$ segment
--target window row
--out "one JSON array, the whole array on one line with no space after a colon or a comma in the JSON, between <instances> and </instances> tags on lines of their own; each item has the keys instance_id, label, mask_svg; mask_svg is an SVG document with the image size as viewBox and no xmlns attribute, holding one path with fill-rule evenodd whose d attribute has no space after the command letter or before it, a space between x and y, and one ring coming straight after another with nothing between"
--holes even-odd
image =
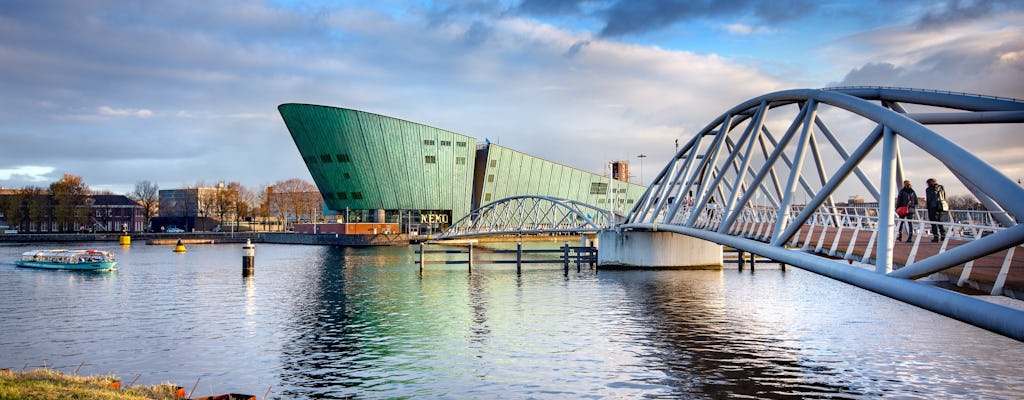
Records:
<instances>
[{"instance_id":1,"label":"window row","mask_svg":"<svg viewBox=\"0 0 1024 400\"><path fill-rule=\"evenodd\" d=\"M363 199L361 192L349 192L351 193L343 192L337 192L335 193L325 192L324 197L329 200L348 200L350 196L352 200L359 200Z\"/></svg>"},{"instance_id":2,"label":"window row","mask_svg":"<svg viewBox=\"0 0 1024 400\"><path fill-rule=\"evenodd\" d=\"M347 154L337 154L333 157L329 154L322 154L318 156L307 156L302 159L308 164L314 164L318 162L323 163L330 163L335 161L339 163L347 163L352 162Z\"/></svg>"},{"instance_id":3,"label":"window row","mask_svg":"<svg viewBox=\"0 0 1024 400\"><path fill-rule=\"evenodd\" d=\"M430 146L435 145L435 140L431 139L423 139L423 145ZM448 140L440 140L440 146L445 146L452 147L452 141ZM455 143L457 147L467 147L467 142L463 141L460 141Z\"/></svg>"},{"instance_id":4,"label":"window row","mask_svg":"<svg viewBox=\"0 0 1024 400\"><path fill-rule=\"evenodd\" d=\"M431 155L427 155L426 157L425 155L425 163L428 164L435 164L436 162L436 156ZM455 157L455 163L458 165L465 165L466 163L466 158L464 157Z\"/></svg>"}]
</instances>

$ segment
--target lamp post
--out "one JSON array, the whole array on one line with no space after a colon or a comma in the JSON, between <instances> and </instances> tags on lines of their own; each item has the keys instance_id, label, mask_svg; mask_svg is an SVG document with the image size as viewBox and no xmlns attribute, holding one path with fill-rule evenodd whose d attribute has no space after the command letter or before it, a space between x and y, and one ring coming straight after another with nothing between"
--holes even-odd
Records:
<instances>
[{"instance_id":1,"label":"lamp post","mask_svg":"<svg viewBox=\"0 0 1024 400\"><path fill-rule=\"evenodd\" d=\"M643 185L643 180L644 182L643 175L643 159L647 157L645 154L641 153L636 157L640 158L640 180L641 180L640 184Z\"/></svg>"}]
</instances>

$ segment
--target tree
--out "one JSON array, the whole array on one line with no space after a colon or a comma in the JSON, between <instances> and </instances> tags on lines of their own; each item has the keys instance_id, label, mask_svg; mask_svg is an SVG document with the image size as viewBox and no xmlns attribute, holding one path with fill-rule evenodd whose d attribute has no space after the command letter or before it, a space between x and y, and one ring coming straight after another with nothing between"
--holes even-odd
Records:
<instances>
[{"instance_id":1,"label":"tree","mask_svg":"<svg viewBox=\"0 0 1024 400\"><path fill-rule=\"evenodd\" d=\"M49 188L50 195L52 195L55 203L54 212L54 219L60 231L72 230L79 226L87 221L86 199L89 194L89 188L83 181L82 177L66 173L57 181L52 183Z\"/></svg>"},{"instance_id":2,"label":"tree","mask_svg":"<svg viewBox=\"0 0 1024 400\"><path fill-rule=\"evenodd\" d=\"M142 206L143 210L144 226L149 227L151 219L156 215L159 204L159 189L158 185L147 180L136 182L134 190L130 195L132 199Z\"/></svg>"},{"instance_id":3,"label":"tree","mask_svg":"<svg viewBox=\"0 0 1024 400\"><path fill-rule=\"evenodd\" d=\"M235 225L237 226L243 220L249 217L255 201L255 194L248 188L237 182L232 182L228 184L228 188L235 191L236 195L236 199L233 210L235 218Z\"/></svg>"},{"instance_id":4,"label":"tree","mask_svg":"<svg viewBox=\"0 0 1024 400\"><path fill-rule=\"evenodd\" d=\"M21 189L19 189L14 191L14 193L3 197L3 201L0 205L0 211L2 211L7 222L10 227L16 229L20 229L23 223L27 218L24 208L27 199Z\"/></svg>"},{"instance_id":5,"label":"tree","mask_svg":"<svg viewBox=\"0 0 1024 400\"><path fill-rule=\"evenodd\" d=\"M947 198L948 205L951 210L984 210L985 208L982 203L973 196L969 194L963 194L959 195L954 195Z\"/></svg>"},{"instance_id":6,"label":"tree","mask_svg":"<svg viewBox=\"0 0 1024 400\"><path fill-rule=\"evenodd\" d=\"M238 199L238 188L242 185L237 182L231 182L226 185L219 184L216 191L214 193L213 208L218 217L218 220L222 225L225 221L226 217L235 210Z\"/></svg>"},{"instance_id":7,"label":"tree","mask_svg":"<svg viewBox=\"0 0 1024 400\"><path fill-rule=\"evenodd\" d=\"M269 205L272 213L278 215L286 224L290 218L294 217L296 222L300 221L306 215L311 221L317 212L316 210L322 201L315 185L306 181L296 178L283 181L279 181L270 188L268 195Z\"/></svg>"}]
</instances>

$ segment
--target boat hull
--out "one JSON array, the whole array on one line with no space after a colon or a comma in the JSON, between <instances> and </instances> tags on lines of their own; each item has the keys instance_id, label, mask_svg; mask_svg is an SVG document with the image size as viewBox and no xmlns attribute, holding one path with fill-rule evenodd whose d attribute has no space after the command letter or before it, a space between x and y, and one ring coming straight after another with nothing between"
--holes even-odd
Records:
<instances>
[{"instance_id":1,"label":"boat hull","mask_svg":"<svg viewBox=\"0 0 1024 400\"><path fill-rule=\"evenodd\" d=\"M15 263L18 267L46 269L75 270L86 271L99 271L112 270L118 261L94 262L70 264L34 261L19 261Z\"/></svg>"}]
</instances>

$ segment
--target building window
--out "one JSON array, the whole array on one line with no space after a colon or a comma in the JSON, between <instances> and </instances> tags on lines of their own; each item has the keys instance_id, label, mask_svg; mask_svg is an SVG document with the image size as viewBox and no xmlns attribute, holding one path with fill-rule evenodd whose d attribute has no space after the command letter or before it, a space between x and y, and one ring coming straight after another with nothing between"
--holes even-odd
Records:
<instances>
[{"instance_id":1,"label":"building window","mask_svg":"<svg viewBox=\"0 0 1024 400\"><path fill-rule=\"evenodd\" d=\"M337 162L341 163L345 163L350 162L349 156L346 154L336 154L336 156Z\"/></svg>"},{"instance_id":2,"label":"building window","mask_svg":"<svg viewBox=\"0 0 1024 400\"><path fill-rule=\"evenodd\" d=\"M429 164L433 164L436 163L436 157L431 155L427 155L429 156L425 156L425 163Z\"/></svg>"},{"instance_id":3,"label":"building window","mask_svg":"<svg viewBox=\"0 0 1024 400\"><path fill-rule=\"evenodd\" d=\"M347 193L343 192L337 192L337 198L340 200L347 200Z\"/></svg>"},{"instance_id":4,"label":"building window","mask_svg":"<svg viewBox=\"0 0 1024 400\"><path fill-rule=\"evenodd\" d=\"M493 160L493 158L490 162L490 167L496 167L496 160Z\"/></svg>"},{"instance_id":5,"label":"building window","mask_svg":"<svg viewBox=\"0 0 1024 400\"><path fill-rule=\"evenodd\" d=\"M308 156L310 157L305 157L303 158L307 164L316 164L317 162L317 160L315 156Z\"/></svg>"},{"instance_id":6,"label":"building window","mask_svg":"<svg viewBox=\"0 0 1024 400\"><path fill-rule=\"evenodd\" d=\"M466 161L466 158L464 157L456 157L456 159L455 160L457 165L465 165Z\"/></svg>"},{"instance_id":7,"label":"building window","mask_svg":"<svg viewBox=\"0 0 1024 400\"><path fill-rule=\"evenodd\" d=\"M440 143L441 146L449 146L449 148L452 144L452 142L447 140L441 140Z\"/></svg>"},{"instance_id":8,"label":"building window","mask_svg":"<svg viewBox=\"0 0 1024 400\"><path fill-rule=\"evenodd\" d=\"M486 193L488 194L485 194L485 201L489 202L491 199L492 195L490 193Z\"/></svg>"},{"instance_id":9,"label":"building window","mask_svg":"<svg viewBox=\"0 0 1024 400\"><path fill-rule=\"evenodd\" d=\"M331 163L332 161L332 159L330 155L328 154L323 154L321 155L320 156L320 161L323 163Z\"/></svg>"},{"instance_id":10,"label":"building window","mask_svg":"<svg viewBox=\"0 0 1024 400\"><path fill-rule=\"evenodd\" d=\"M346 172L347 173L343 173L343 178L347 180L348 179L350 179L350 174Z\"/></svg>"},{"instance_id":11,"label":"building window","mask_svg":"<svg viewBox=\"0 0 1024 400\"><path fill-rule=\"evenodd\" d=\"M325 198L329 200L333 200L335 197L335 195L334 194L329 192L325 192L324 195Z\"/></svg>"},{"instance_id":12,"label":"building window","mask_svg":"<svg viewBox=\"0 0 1024 400\"><path fill-rule=\"evenodd\" d=\"M435 141L432 139L424 139L423 142L424 145L431 146L435 145Z\"/></svg>"},{"instance_id":13,"label":"building window","mask_svg":"<svg viewBox=\"0 0 1024 400\"><path fill-rule=\"evenodd\" d=\"M353 200L360 200L363 198L361 192L351 192L351 196Z\"/></svg>"},{"instance_id":14,"label":"building window","mask_svg":"<svg viewBox=\"0 0 1024 400\"><path fill-rule=\"evenodd\" d=\"M491 174L489 176L488 174L487 182L493 182L494 180L494 176L495 175Z\"/></svg>"},{"instance_id":15,"label":"building window","mask_svg":"<svg viewBox=\"0 0 1024 400\"><path fill-rule=\"evenodd\" d=\"M459 141L461 142L456 142L456 146L459 147L466 147L467 143L463 141Z\"/></svg>"},{"instance_id":16,"label":"building window","mask_svg":"<svg viewBox=\"0 0 1024 400\"><path fill-rule=\"evenodd\" d=\"M590 194L607 194L608 187L607 189L608 184L603 182L591 182Z\"/></svg>"}]
</instances>

